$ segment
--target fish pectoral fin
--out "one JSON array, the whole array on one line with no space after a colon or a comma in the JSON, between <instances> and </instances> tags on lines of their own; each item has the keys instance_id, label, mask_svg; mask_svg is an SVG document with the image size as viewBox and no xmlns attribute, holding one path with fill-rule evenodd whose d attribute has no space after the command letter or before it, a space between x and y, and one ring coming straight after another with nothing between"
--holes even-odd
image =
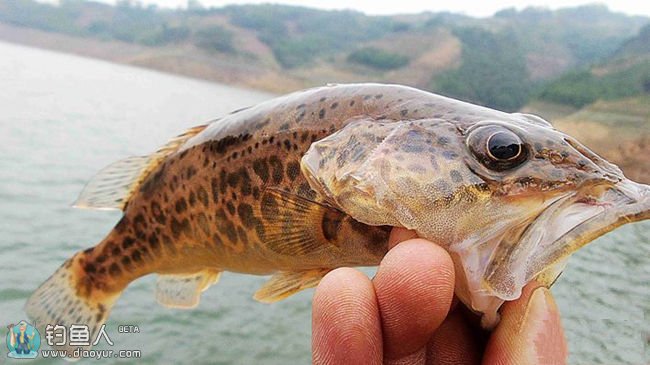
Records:
<instances>
[{"instance_id":1,"label":"fish pectoral fin","mask_svg":"<svg viewBox=\"0 0 650 365\"><path fill-rule=\"evenodd\" d=\"M156 300L162 305L169 308L175 308L188 309L196 307L199 303L201 293L207 289L210 285L216 284L222 272L214 270L204 270L197 273L191 274L159 274L156 285Z\"/></svg>"},{"instance_id":2,"label":"fish pectoral fin","mask_svg":"<svg viewBox=\"0 0 650 365\"><path fill-rule=\"evenodd\" d=\"M274 274L254 295L254 299L260 302L267 303L272 303L286 298L304 289L315 287L320 281L331 269L316 269L307 271L291 272L284 271Z\"/></svg>"},{"instance_id":3,"label":"fish pectoral fin","mask_svg":"<svg viewBox=\"0 0 650 365\"><path fill-rule=\"evenodd\" d=\"M203 125L189 129L184 133L172 139L166 144L153 154L146 156L133 156L117 161L106 167L96 174L84 188L73 205L78 208L101 209L118 209L123 210L131 196L144 181L164 160L167 156L176 151L190 138L201 132L207 125Z\"/></svg>"},{"instance_id":4,"label":"fish pectoral fin","mask_svg":"<svg viewBox=\"0 0 650 365\"><path fill-rule=\"evenodd\" d=\"M262 197L261 212L265 222L264 242L270 249L279 254L295 256L296 255L315 254L319 252L334 251L339 250L340 238L335 232L346 218L346 214L332 207L308 199L293 193L273 188L268 188Z\"/></svg>"}]
</instances>

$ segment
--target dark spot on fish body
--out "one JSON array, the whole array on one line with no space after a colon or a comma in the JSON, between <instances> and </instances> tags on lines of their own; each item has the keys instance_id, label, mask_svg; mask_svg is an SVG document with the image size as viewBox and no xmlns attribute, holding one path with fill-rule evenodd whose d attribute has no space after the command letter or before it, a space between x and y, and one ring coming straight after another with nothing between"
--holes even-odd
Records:
<instances>
[{"instance_id":1,"label":"dark spot on fish body","mask_svg":"<svg viewBox=\"0 0 650 365\"><path fill-rule=\"evenodd\" d=\"M195 195L194 191L191 191L188 198L188 202L191 207L193 207L196 203L196 193Z\"/></svg>"},{"instance_id":2,"label":"dark spot on fish body","mask_svg":"<svg viewBox=\"0 0 650 365\"><path fill-rule=\"evenodd\" d=\"M439 179L433 183L433 185L435 189L438 193L446 198L447 197L453 194L453 190L448 182L442 179Z\"/></svg>"},{"instance_id":3,"label":"dark spot on fish body","mask_svg":"<svg viewBox=\"0 0 650 365\"><path fill-rule=\"evenodd\" d=\"M285 131L289 129L290 127L290 123L286 122L279 127L279 131Z\"/></svg>"},{"instance_id":4,"label":"dark spot on fish body","mask_svg":"<svg viewBox=\"0 0 650 365\"><path fill-rule=\"evenodd\" d=\"M231 216L234 215L235 211L235 208L232 202L230 201L228 201L226 205L227 209Z\"/></svg>"},{"instance_id":5,"label":"dark spot on fish body","mask_svg":"<svg viewBox=\"0 0 650 365\"><path fill-rule=\"evenodd\" d=\"M408 112L408 110L406 109L402 109L400 112L400 116L403 117L407 116Z\"/></svg>"},{"instance_id":6,"label":"dark spot on fish body","mask_svg":"<svg viewBox=\"0 0 650 365\"><path fill-rule=\"evenodd\" d=\"M269 169L265 158L260 158L253 161L253 170L257 176L261 179L263 183L267 182L269 178Z\"/></svg>"},{"instance_id":7,"label":"dark spot on fish body","mask_svg":"<svg viewBox=\"0 0 650 365\"><path fill-rule=\"evenodd\" d=\"M209 237L211 232L206 215L203 213L199 213L197 216L197 223L199 227L204 234Z\"/></svg>"},{"instance_id":8,"label":"dark spot on fish body","mask_svg":"<svg viewBox=\"0 0 650 365\"><path fill-rule=\"evenodd\" d=\"M450 173L451 180L455 183L461 183L463 180L462 174L458 171L456 170L452 170Z\"/></svg>"},{"instance_id":9,"label":"dark spot on fish body","mask_svg":"<svg viewBox=\"0 0 650 365\"><path fill-rule=\"evenodd\" d=\"M121 262L122 266L126 267L125 268L125 269L130 270L131 266L131 260L129 256L124 256L123 258L122 256Z\"/></svg>"},{"instance_id":10,"label":"dark spot on fish body","mask_svg":"<svg viewBox=\"0 0 650 365\"><path fill-rule=\"evenodd\" d=\"M219 181L219 189L220 193L225 194L227 189L228 184L227 179L227 173L225 170L221 170L220 172Z\"/></svg>"},{"instance_id":11,"label":"dark spot on fish body","mask_svg":"<svg viewBox=\"0 0 650 365\"><path fill-rule=\"evenodd\" d=\"M253 186L252 192L253 198L257 200L258 198L259 200L260 192L260 191L258 187L256 185L254 188Z\"/></svg>"},{"instance_id":12,"label":"dark spot on fish body","mask_svg":"<svg viewBox=\"0 0 650 365\"><path fill-rule=\"evenodd\" d=\"M326 210L323 214L321 225L323 236L327 241L335 241L339 232L341 228L342 218L343 218L341 214L337 212L330 210Z\"/></svg>"},{"instance_id":13,"label":"dark spot on fish body","mask_svg":"<svg viewBox=\"0 0 650 365\"><path fill-rule=\"evenodd\" d=\"M272 220L276 218L279 213L279 208L278 203L274 197L270 194L264 194L262 198L261 205L261 209L262 215L265 220Z\"/></svg>"},{"instance_id":14,"label":"dark spot on fish body","mask_svg":"<svg viewBox=\"0 0 650 365\"><path fill-rule=\"evenodd\" d=\"M424 147L420 144L416 143L405 143L401 145L401 150L408 153L420 153L424 151Z\"/></svg>"},{"instance_id":15,"label":"dark spot on fish body","mask_svg":"<svg viewBox=\"0 0 650 365\"><path fill-rule=\"evenodd\" d=\"M209 148L211 152L219 154L223 154L227 152L231 147L249 139L251 137L250 134L241 134L237 136L226 136L216 141L209 142Z\"/></svg>"},{"instance_id":16,"label":"dark spot on fish body","mask_svg":"<svg viewBox=\"0 0 650 365\"><path fill-rule=\"evenodd\" d=\"M323 119L325 117L325 113L326 113L324 108L322 108L322 110L321 108L319 112L318 116L319 114L319 119Z\"/></svg>"},{"instance_id":17,"label":"dark spot on fish body","mask_svg":"<svg viewBox=\"0 0 650 365\"><path fill-rule=\"evenodd\" d=\"M442 154L445 159L449 160L453 160L459 157L457 153L453 151L443 151L443 153Z\"/></svg>"},{"instance_id":18,"label":"dark spot on fish body","mask_svg":"<svg viewBox=\"0 0 650 365\"><path fill-rule=\"evenodd\" d=\"M225 234L230 242L232 247L237 245L238 239L236 230L235 226L230 220L226 220L226 221L217 222L217 228L219 232Z\"/></svg>"},{"instance_id":19,"label":"dark spot on fish body","mask_svg":"<svg viewBox=\"0 0 650 365\"><path fill-rule=\"evenodd\" d=\"M335 102L331 104L330 108L333 110L337 108L339 104L338 102Z\"/></svg>"},{"instance_id":20,"label":"dark spot on fish body","mask_svg":"<svg viewBox=\"0 0 650 365\"><path fill-rule=\"evenodd\" d=\"M291 149L291 142L287 139L286 138L283 142L284 145L287 151L290 151Z\"/></svg>"},{"instance_id":21,"label":"dark spot on fish body","mask_svg":"<svg viewBox=\"0 0 650 365\"><path fill-rule=\"evenodd\" d=\"M117 276L121 275L121 270L117 263L112 263L109 268L109 272L111 276Z\"/></svg>"},{"instance_id":22,"label":"dark spot on fish body","mask_svg":"<svg viewBox=\"0 0 650 365\"><path fill-rule=\"evenodd\" d=\"M186 179L191 179L197 172L196 168L193 166L189 166L186 170ZM187 151L188 150L184 151L187 152Z\"/></svg>"},{"instance_id":23,"label":"dark spot on fish body","mask_svg":"<svg viewBox=\"0 0 650 365\"><path fill-rule=\"evenodd\" d=\"M144 217L142 214L137 214L133 221L133 226L136 236L136 238L141 240L145 238L145 230L146 232L148 226Z\"/></svg>"},{"instance_id":24,"label":"dark spot on fish body","mask_svg":"<svg viewBox=\"0 0 650 365\"><path fill-rule=\"evenodd\" d=\"M92 274L96 272L96 268L94 264L90 263L86 263L84 267L84 271L87 273Z\"/></svg>"},{"instance_id":25,"label":"dark spot on fish body","mask_svg":"<svg viewBox=\"0 0 650 365\"><path fill-rule=\"evenodd\" d=\"M160 242L158 238L155 234L151 234L148 238L149 245L154 253L157 254L160 252Z\"/></svg>"},{"instance_id":26,"label":"dark spot on fish body","mask_svg":"<svg viewBox=\"0 0 650 365\"><path fill-rule=\"evenodd\" d=\"M209 205L209 201L207 192L203 186L199 186L197 189L197 194L198 200L206 207L210 206ZM216 186L216 178L212 178L211 181L211 186L213 193L214 193L217 187ZM217 199L215 200L218 200L218 194L216 197L212 197Z\"/></svg>"},{"instance_id":27,"label":"dark spot on fish body","mask_svg":"<svg viewBox=\"0 0 650 365\"><path fill-rule=\"evenodd\" d=\"M247 170L244 166L238 172L240 176L241 182L241 186L240 190L243 196L247 196L251 195L251 180Z\"/></svg>"},{"instance_id":28,"label":"dark spot on fish body","mask_svg":"<svg viewBox=\"0 0 650 365\"><path fill-rule=\"evenodd\" d=\"M219 186L217 178L213 177L211 180L212 199L215 204L218 204L219 200ZM208 205L207 198L207 194L204 189L200 186L199 195L202 201L207 208ZM202 190L205 195L206 193L205 197L201 192Z\"/></svg>"},{"instance_id":29,"label":"dark spot on fish body","mask_svg":"<svg viewBox=\"0 0 650 365\"><path fill-rule=\"evenodd\" d=\"M257 223L258 219L254 216L252 207L248 204L242 202L237 208L237 212L243 225L249 229L253 228Z\"/></svg>"},{"instance_id":30,"label":"dark spot on fish body","mask_svg":"<svg viewBox=\"0 0 650 365\"><path fill-rule=\"evenodd\" d=\"M300 165L297 161L292 161L287 164L287 175L290 180L293 181L299 176L300 172Z\"/></svg>"},{"instance_id":31,"label":"dark spot on fish body","mask_svg":"<svg viewBox=\"0 0 650 365\"><path fill-rule=\"evenodd\" d=\"M187 235L190 231L190 229L189 220L186 218L181 221L179 221L174 217L171 222L171 227L170 227L173 235L175 239L177 239L182 235L180 234L185 234Z\"/></svg>"},{"instance_id":32,"label":"dark spot on fish body","mask_svg":"<svg viewBox=\"0 0 650 365\"><path fill-rule=\"evenodd\" d=\"M128 236L124 238L122 242L122 249L127 250L134 245L135 241L135 239L131 237ZM115 253L115 249L113 252Z\"/></svg>"},{"instance_id":33,"label":"dark spot on fish body","mask_svg":"<svg viewBox=\"0 0 650 365\"><path fill-rule=\"evenodd\" d=\"M131 258L133 262L138 263L136 264L142 263L142 259L140 251L136 250L133 250L135 251L131 254Z\"/></svg>"},{"instance_id":34,"label":"dark spot on fish body","mask_svg":"<svg viewBox=\"0 0 650 365\"><path fill-rule=\"evenodd\" d=\"M184 198L181 198L177 200L175 204L175 209L178 214L185 212L187 209L187 204Z\"/></svg>"},{"instance_id":35,"label":"dark spot on fish body","mask_svg":"<svg viewBox=\"0 0 650 365\"><path fill-rule=\"evenodd\" d=\"M284 173L282 163L276 155L274 155L269 158L269 163L271 167L272 173L273 183L278 184L282 182Z\"/></svg>"}]
</instances>

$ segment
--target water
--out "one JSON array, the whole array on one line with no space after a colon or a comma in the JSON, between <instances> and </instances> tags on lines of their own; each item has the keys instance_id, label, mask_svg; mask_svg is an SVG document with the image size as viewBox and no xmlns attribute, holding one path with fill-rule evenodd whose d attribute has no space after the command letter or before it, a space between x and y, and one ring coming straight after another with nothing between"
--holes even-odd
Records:
<instances>
[{"instance_id":1,"label":"water","mask_svg":"<svg viewBox=\"0 0 650 365\"><path fill-rule=\"evenodd\" d=\"M270 95L57 53L0 43L0 253L0 326L15 323L24 318L22 307L29 294L68 257L100 240L118 220L119 212L75 210L69 207L90 177L99 169L119 158L148 153L185 129L234 110L267 99ZM140 349L143 356L142 363L279 364L305 364L310 362L310 318L312 289L274 305L258 304L250 296L264 282L265 278L225 273L217 285L204 293L199 307L193 311L172 310L157 305L153 295L154 277L145 277L133 283L115 305L107 331L116 345L112 349ZM643 223L624 227L602 238L573 257L566 271L553 289L561 308L574 364L640 364L648 361L643 352L648 347L650 314L650 224ZM117 333L117 325L137 325L141 333L133 334ZM7 359L0 353L0 364Z\"/></svg>"}]
</instances>

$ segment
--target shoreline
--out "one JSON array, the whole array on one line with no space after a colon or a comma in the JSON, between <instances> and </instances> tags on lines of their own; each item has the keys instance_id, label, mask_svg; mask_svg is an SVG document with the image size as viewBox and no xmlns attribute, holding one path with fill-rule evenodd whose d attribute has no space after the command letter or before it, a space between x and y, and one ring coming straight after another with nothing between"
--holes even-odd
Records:
<instances>
[{"instance_id":1,"label":"shoreline","mask_svg":"<svg viewBox=\"0 0 650 365\"><path fill-rule=\"evenodd\" d=\"M215 82L227 85L275 94L284 93L309 86L309 82L294 77L258 62L241 62L240 57L226 57L216 54L211 54L193 47L152 47L112 40L103 41L96 39L43 31L31 28L15 26L0 22L0 41L18 45L37 48L46 50L146 69L208 82Z\"/></svg>"}]
</instances>

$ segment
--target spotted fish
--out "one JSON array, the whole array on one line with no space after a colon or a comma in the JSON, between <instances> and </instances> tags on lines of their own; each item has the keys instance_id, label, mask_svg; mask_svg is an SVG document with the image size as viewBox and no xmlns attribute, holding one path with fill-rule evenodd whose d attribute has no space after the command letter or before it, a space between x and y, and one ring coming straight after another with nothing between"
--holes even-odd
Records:
<instances>
[{"instance_id":1,"label":"spotted fish","mask_svg":"<svg viewBox=\"0 0 650 365\"><path fill-rule=\"evenodd\" d=\"M449 250L456 267L456 295L472 310L483 315L482 323L487 329L497 324L500 304L519 297L523 286L535 278L550 286L562 270L569 255L588 242L622 224L650 218L650 187L627 180L620 170L537 116L517 113L509 114L403 86L374 84L333 85L301 91L234 112L208 124L191 129L149 156L131 157L106 167L87 185L76 203L77 207L121 209L124 214L111 232L97 245L74 255L37 289L26 304L26 313L38 323L89 324L93 334L106 319L114 302L131 281L145 275L157 273L156 298L164 306L186 308L197 306L201 293L216 282L223 271L272 276L253 296L261 302L273 302L315 285L327 272L340 266L376 266L386 253L390 227L405 227Z\"/></svg>"}]
</instances>

